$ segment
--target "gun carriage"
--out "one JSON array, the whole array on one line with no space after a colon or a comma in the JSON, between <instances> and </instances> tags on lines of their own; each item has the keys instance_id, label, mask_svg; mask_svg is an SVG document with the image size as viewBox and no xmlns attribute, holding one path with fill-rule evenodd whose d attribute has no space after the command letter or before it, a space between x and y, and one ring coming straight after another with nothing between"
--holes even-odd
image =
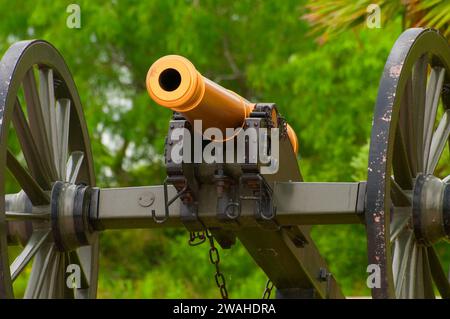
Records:
<instances>
[{"instance_id":1,"label":"gun carriage","mask_svg":"<svg viewBox=\"0 0 450 319\"><path fill-rule=\"evenodd\" d=\"M148 72L146 83L149 94L155 102L174 111L169 127L165 145L166 180L160 185L119 188L96 188L89 137L76 86L62 57L50 43L38 40L17 42L8 49L0 63L0 234L0 298L14 298L12 283L32 261L32 267L25 294L25 298L95 298L98 274L99 232L110 229L185 227L190 233L192 243L205 240L211 245L210 256L216 268L215 280L223 298L228 297L224 277L219 268L216 242L223 248L231 248L238 239L270 280L265 295L275 286L278 298L344 298L343 294L310 236L310 226L322 224L364 224L366 228L368 263L379 271L371 291L374 298L433 298L437 292L444 298L450 298L450 284L435 249L435 243L449 239L450 232L450 178L440 179L434 172L450 136L450 49L447 41L434 30L416 28L405 31L395 43L384 68L375 107L370 145L367 181L350 183L304 182L297 161L297 152L302 150L295 133L273 103L252 103L202 76L187 59L177 56L166 56L155 62ZM81 267L81 285L73 288L66 285L66 268L73 263ZM8 193L5 181L13 178L21 188L20 192ZM23 248L10 264L7 248L13 244ZM9 140L17 138L20 149L11 149ZM264 152L251 153L256 145L263 145Z\"/></svg>"}]
</instances>

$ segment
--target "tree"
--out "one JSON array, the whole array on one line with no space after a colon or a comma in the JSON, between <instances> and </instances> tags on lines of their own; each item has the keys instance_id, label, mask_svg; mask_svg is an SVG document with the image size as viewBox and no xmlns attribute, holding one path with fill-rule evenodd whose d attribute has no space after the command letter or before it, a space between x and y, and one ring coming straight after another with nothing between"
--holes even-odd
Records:
<instances>
[{"instance_id":1,"label":"tree","mask_svg":"<svg viewBox=\"0 0 450 319\"><path fill-rule=\"evenodd\" d=\"M309 12L302 17L312 25L312 33L319 35L319 42L324 42L330 37L351 28L355 28L360 27L365 24L368 11L373 2L369 0L358 1L338 0L320 0L316 1L308 1L306 7ZM409 0L405 1L391 0L384 0L378 2L381 12L383 23L387 23L400 19L403 30L412 27L430 27L440 30L443 35L450 35L450 4L448 1L432 0Z\"/></svg>"},{"instance_id":2,"label":"tree","mask_svg":"<svg viewBox=\"0 0 450 319\"><path fill-rule=\"evenodd\" d=\"M349 181L366 179L367 142L370 132L372 113L380 75L391 46L402 30L401 21L394 20L384 30L360 28L355 32L344 29L325 45L319 47L309 35L311 29L302 17L306 14L305 2L296 0L276 1L155 0L151 1L80 1L81 29L66 28L66 3L58 1L14 1L0 0L0 52L4 52L12 42L29 38L41 38L49 41L60 50L73 74L81 96L92 142L98 184L102 187L161 184L165 174L162 158L164 141L171 112L154 104L145 90L145 77L150 64L161 56L175 53L188 57L202 74L253 101L276 102L281 112L297 132L299 139L299 164L306 181ZM105 233L101 240L100 297L218 297L206 247L188 248L186 230L148 231L147 230ZM366 246L363 226L328 226L314 228L313 236L346 294L365 294ZM266 277L239 244L231 250L221 251L221 262L231 297L260 297Z\"/></svg>"}]
</instances>

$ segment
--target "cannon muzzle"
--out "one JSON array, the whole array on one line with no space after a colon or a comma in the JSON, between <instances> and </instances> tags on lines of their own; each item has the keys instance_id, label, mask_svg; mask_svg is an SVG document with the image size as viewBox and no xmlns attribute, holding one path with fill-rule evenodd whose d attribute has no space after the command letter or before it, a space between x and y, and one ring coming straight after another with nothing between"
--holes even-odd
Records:
<instances>
[{"instance_id":1,"label":"cannon muzzle","mask_svg":"<svg viewBox=\"0 0 450 319\"><path fill-rule=\"evenodd\" d=\"M147 90L150 96L157 104L183 114L192 124L194 120L202 120L202 125L204 129L211 127L219 128L224 134L227 128L235 128L243 127L245 123L245 119L249 116L255 105L232 91L226 89L214 82L201 75L190 61L182 56L174 55L167 55L157 60L150 68L147 74L146 83ZM297 152L298 144L297 138L292 128L288 124L288 135L295 152Z\"/></svg>"}]
</instances>

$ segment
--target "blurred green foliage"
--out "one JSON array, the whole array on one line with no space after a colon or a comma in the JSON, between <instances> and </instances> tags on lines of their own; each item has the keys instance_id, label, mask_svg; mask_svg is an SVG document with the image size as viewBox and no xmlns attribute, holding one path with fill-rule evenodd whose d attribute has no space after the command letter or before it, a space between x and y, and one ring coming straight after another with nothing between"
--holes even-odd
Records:
<instances>
[{"instance_id":1,"label":"blurred green foliage","mask_svg":"<svg viewBox=\"0 0 450 319\"><path fill-rule=\"evenodd\" d=\"M275 102L298 134L300 146L299 163L306 181L343 181L364 180L366 175L368 144L373 108L380 76L391 46L402 30L401 21L394 20L380 29L361 29L357 32L344 31L321 47L309 35L310 28L301 17L306 13L303 1L294 0L278 1L227 1L199 0L169 1L163 0L141 1L77 1L81 8L81 29L66 28L67 6L73 1L52 1L48 0L20 1L0 0L0 52L4 52L14 41L32 38L45 39L55 45L65 58L78 86L90 132L98 186L118 186L160 184L165 176L162 157L164 139L171 112L154 104L145 91L145 73L153 61L166 54L180 54L190 59L202 74L253 101ZM144 298L177 298L218 297L206 246L188 247L186 230L107 231L101 238L99 297ZM313 236L346 295L369 294L365 287L366 251L365 232L362 226L322 226L313 228ZM221 250L222 264L231 297L260 297L267 278L248 255L242 245L238 244L230 250Z\"/></svg>"}]
</instances>

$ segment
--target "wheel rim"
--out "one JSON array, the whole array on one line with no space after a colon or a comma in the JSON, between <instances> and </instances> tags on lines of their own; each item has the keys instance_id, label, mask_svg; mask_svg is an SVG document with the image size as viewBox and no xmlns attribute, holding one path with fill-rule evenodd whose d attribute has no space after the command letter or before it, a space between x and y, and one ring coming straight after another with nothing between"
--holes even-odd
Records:
<instances>
[{"instance_id":1,"label":"wheel rim","mask_svg":"<svg viewBox=\"0 0 450 319\"><path fill-rule=\"evenodd\" d=\"M444 231L432 240L422 240L420 233L432 226L428 221L432 210L433 203L425 205L423 199L433 180L437 179L432 175L441 156L449 136L450 122L447 118L450 114L447 110L450 106L446 96L442 99L445 110L438 128L434 130L438 105L444 83L447 83L450 67L450 50L446 40L434 30L417 28L405 31L396 42L388 58L380 84L374 115L369 156L366 209L366 221L369 263L380 266L380 286L372 289L372 297L377 298L434 298L433 281L442 297L449 297L449 286L433 245L438 240L449 236ZM435 185L440 185L443 193L446 184L440 181L435 181ZM443 210L435 212L441 217Z\"/></svg>"},{"instance_id":2,"label":"wheel rim","mask_svg":"<svg viewBox=\"0 0 450 319\"><path fill-rule=\"evenodd\" d=\"M22 189L19 193L0 196L0 297L14 297L12 283L32 259L32 267L25 293L25 298L93 298L96 294L98 263L98 236L93 234L90 245L63 250L58 245L58 228L54 227L52 206L50 202L53 196L52 188L58 180L68 185L82 184L94 186L95 182L89 139L79 97L70 73L61 56L55 48L45 41L22 41L11 46L0 61L0 166L4 172L7 168ZM83 284L79 289L67 288L66 277L69 264L78 264ZM17 237L22 239L26 245L10 266L8 258L8 241ZM19 154L15 154L8 149L8 135L11 131L10 126L18 140L20 148ZM0 194L5 194L5 173L0 176ZM21 101L20 92L24 93Z\"/></svg>"}]
</instances>

